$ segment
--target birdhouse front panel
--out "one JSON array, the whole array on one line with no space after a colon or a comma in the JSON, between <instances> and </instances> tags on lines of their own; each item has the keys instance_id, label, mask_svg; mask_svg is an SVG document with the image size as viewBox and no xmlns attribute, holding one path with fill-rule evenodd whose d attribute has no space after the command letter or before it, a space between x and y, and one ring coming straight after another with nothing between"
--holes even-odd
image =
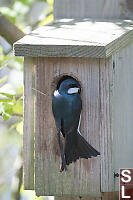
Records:
<instances>
[{"instance_id":1,"label":"birdhouse front panel","mask_svg":"<svg viewBox=\"0 0 133 200\"><path fill-rule=\"evenodd\" d=\"M52 96L55 89L57 89L57 85L59 81L62 77L67 75L72 77L76 79L80 83L82 90L81 94L82 104L81 120L80 131L88 142L97 150L100 151L100 142L99 119L99 73L99 59L71 58L36 58L35 81L35 86L36 90L42 93L36 92L35 117L35 134L36 132L35 141L35 189L37 194L42 195L55 195L59 196L62 195L87 196L88 194L92 196L100 196L100 157L91 158L87 160L82 158L71 164L67 167L67 171L60 172L61 160L56 127L52 111Z\"/></svg>"}]
</instances>

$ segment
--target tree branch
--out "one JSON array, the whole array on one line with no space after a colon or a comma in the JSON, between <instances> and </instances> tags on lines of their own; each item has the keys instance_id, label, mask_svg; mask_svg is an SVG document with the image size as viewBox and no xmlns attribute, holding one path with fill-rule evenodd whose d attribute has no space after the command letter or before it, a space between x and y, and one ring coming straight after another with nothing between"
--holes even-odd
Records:
<instances>
[{"instance_id":1,"label":"tree branch","mask_svg":"<svg viewBox=\"0 0 133 200\"><path fill-rule=\"evenodd\" d=\"M7 40L7 42L11 44L12 46L14 42L15 42L24 36L25 34L15 25L3 15L0 12L0 35Z\"/></svg>"}]
</instances>

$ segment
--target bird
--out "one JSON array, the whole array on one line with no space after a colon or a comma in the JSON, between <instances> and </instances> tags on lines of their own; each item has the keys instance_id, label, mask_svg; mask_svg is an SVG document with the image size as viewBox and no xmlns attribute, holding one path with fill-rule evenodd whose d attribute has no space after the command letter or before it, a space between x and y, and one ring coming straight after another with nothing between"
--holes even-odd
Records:
<instances>
[{"instance_id":1,"label":"bird","mask_svg":"<svg viewBox=\"0 0 133 200\"><path fill-rule=\"evenodd\" d=\"M60 168L60 172L68 170L67 169L67 165L68 165L73 162L75 162L80 158L84 158L86 159L100 155L100 153L89 144L86 140L81 134L79 130L81 117L82 103L81 97L80 95L81 91L81 87L79 83L75 78L71 77L68 76L61 81L59 83L53 94L52 101L52 110L55 121L57 132L58 141L60 150L61 158L62 162ZM64 141L64 149L61 138L61 134L63 135Z\"/></svg>"}]
</instances>

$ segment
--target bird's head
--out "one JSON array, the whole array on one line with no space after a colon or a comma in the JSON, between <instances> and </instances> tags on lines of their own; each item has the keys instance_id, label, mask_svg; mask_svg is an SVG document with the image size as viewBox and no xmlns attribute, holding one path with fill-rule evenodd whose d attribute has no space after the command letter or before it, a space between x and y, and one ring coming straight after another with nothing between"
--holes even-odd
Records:
<instances>
[{"instance_id":1,"label":"bird's head","mask_svg":"<svg viewBox=\"0 0 133 200\"><path fill-rule=\"evenodd\" d=\"M63 93L72 95L73 94L79 94L81 91L81 87L79 83L75 79L70 77L71 78L68 78L64 80L60 83L58 91L60 92L58 93Z\"/></svg>"}]
</instances>

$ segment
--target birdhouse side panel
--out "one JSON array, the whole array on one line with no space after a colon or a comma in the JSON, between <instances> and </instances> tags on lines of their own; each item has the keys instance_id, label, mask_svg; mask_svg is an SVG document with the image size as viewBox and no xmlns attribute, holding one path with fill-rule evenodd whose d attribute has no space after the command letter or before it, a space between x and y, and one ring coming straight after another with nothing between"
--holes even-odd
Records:
<instances>
[{"instance_id":1,"label":"birdhouse side panel","mask_svg":"<svg viewBox=\"0 0 133 200\"><path fill-rule=\"evenodd\" d=\"M36 58L35 83L36 90L41 91L36 93L35 112L35 130L36 134L35 139L35 189L37 195L70 196L89 196L100 197L100 157L97 157L89 159L81 159L69 165L67 171L62 173L59 171L61 162L60 155L57 138L57 133L53 116L52 111L52 97L53 93L56 88L57 84L61 77L66 75L71 76L77 80L78 80L81 85L82 89L81 97L83 106L81 116L81 122L80 131L87 141L96 149L100 152L100 143L99 120L99 59L77 58Z\"/></svg>"},{"instance_id":2,"label":"birdhouse side panel","mask_svg":"<svg viewBox=\"0 0 133 200\"><path fill-rule=\"evenodd\" d=\"M114 131L113 138L113 149L114 167L114 171L115 173L119 173L119 168L133 168L133 114L133 44L130 44L119 52L113 56L114 67L113 80L113 109L113 133ZM119 187L119 179L117 176L115 179L115 190L118 191Z\"/></svg>"}]
</instances>

